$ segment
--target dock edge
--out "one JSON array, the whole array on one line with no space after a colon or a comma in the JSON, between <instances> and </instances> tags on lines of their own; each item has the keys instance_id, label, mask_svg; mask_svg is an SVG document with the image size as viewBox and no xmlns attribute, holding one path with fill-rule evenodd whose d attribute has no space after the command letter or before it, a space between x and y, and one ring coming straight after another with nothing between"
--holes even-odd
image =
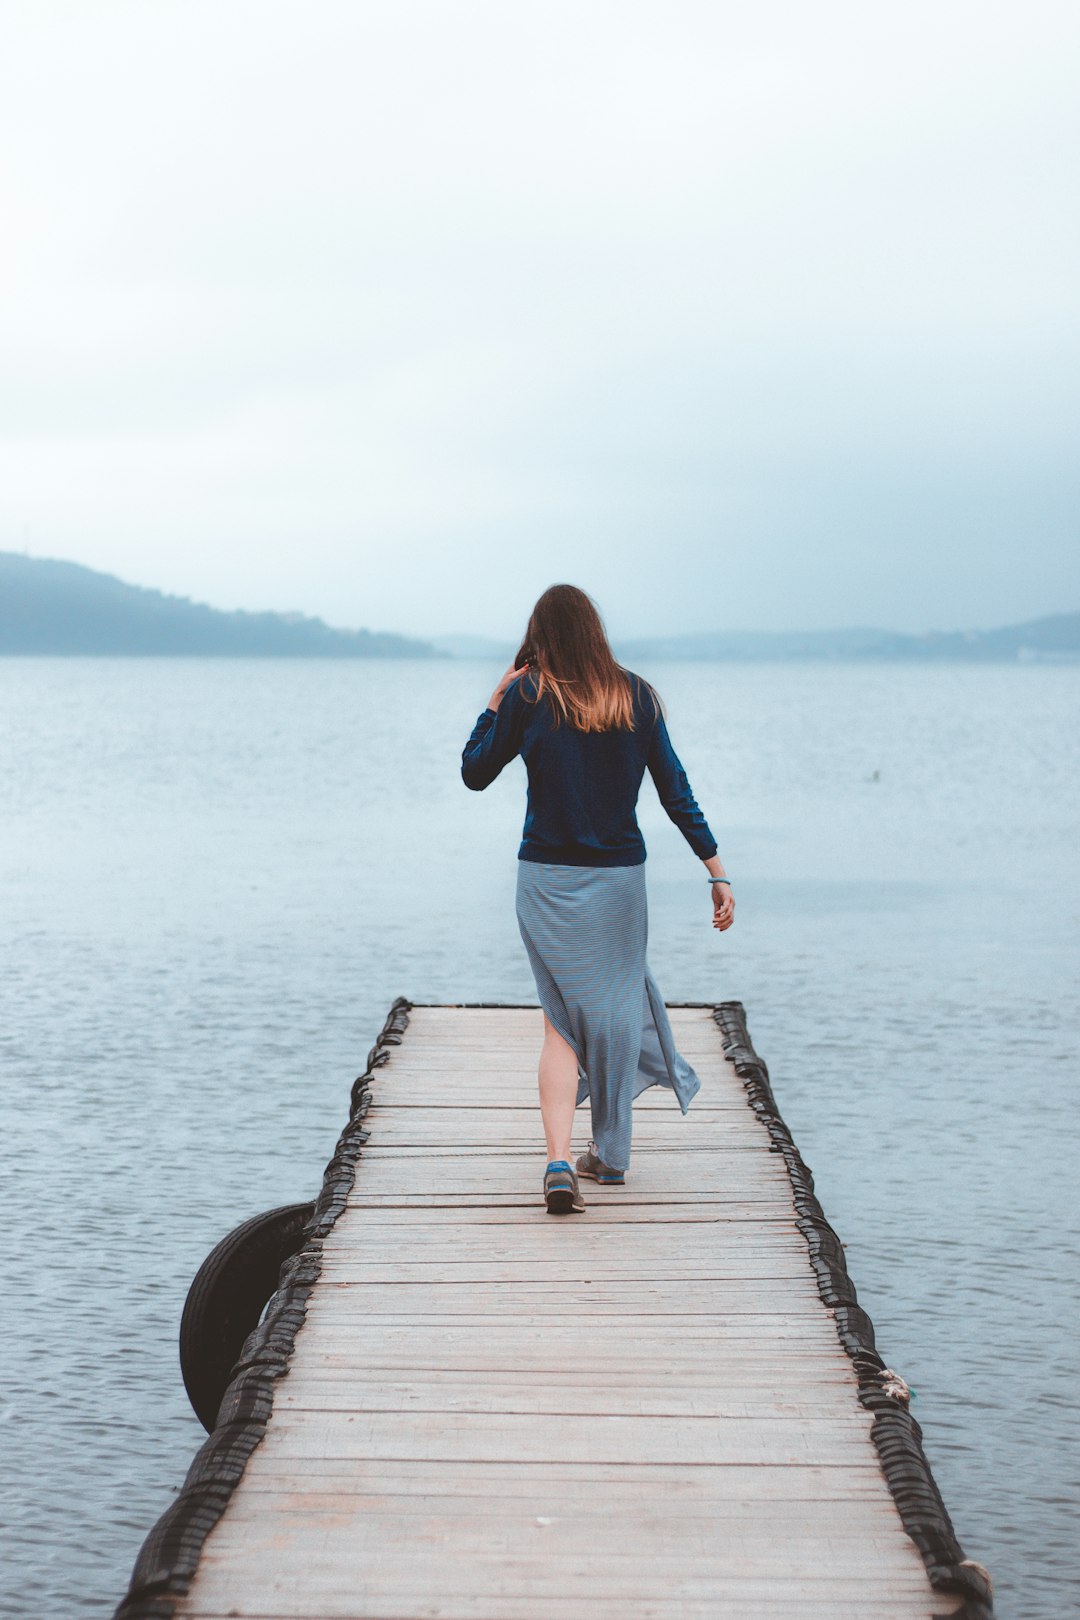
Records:
<instances>
[{"instance_id":1,"label":"dock edge","mask_svg":"<svg viewBox=\"0 0 1080 1620\"><path fill-rule=\"evenodd\" d=\"M806 1240L821 1299L832 1315L840 1343L852 1362L857 1377L859 1402L873 1413L871 1436L888 1486L904 1528L922 1556L931 1586L938 1592L962 1595L964 1603L948 1620L993 1620L992 1582L985 1568L965 1558L922 1446L922 1429L908 1408L906 1386L896 1395L897 1381L876 1349L873 1323L858 1302L855 1287L848 1274L843 1245L826 1218L815 1193L812 1173L802 1158L777 1105L766 1065L753 1048L742 1003L732 1000L712 1007L712 1016L722 1034L724 1050L746 1090L750 1106L768 1132L771 1151L783 1156L791 1184L797 1225Z\"/></svg>"},{"instance_id":2,"label":"dock edge","mask_svg":"<svg viewBox=\"0 0 1080 1620\"><path fill-rule=\"evenodd\" d=\"M222 1515L251 1455L262 1440L272 1410L275 1381L285 1374L312 1292L321 1272L323 1242L344 1209L354 1182L356 1163L369 1135L363 1124L370 1105L370 1084L378 1068L388 1061L390 1048L400 1044L413 1003L400 996L395 999L367 1058L366 1067L351 1088L349 1117L326 1169L313 1213L302 1234L302 1247L282 1267L277 1288L258 1327L247 1337L219 1407L215 1428L196 1454L175 1501L152 1527L137 1557L127 1593L114 1612L114 1620L172 1620L177 1604L189 1590L207 1537Z\"/></svg>"}]
</instances>

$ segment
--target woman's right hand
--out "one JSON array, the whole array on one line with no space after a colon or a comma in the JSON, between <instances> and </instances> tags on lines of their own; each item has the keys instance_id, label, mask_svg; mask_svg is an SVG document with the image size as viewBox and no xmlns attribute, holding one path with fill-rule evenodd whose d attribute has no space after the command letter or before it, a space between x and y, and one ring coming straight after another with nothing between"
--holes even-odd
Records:
<instances>
[{"instance_id":1,"label":"woman's right hand","mask_svg":"<svg viewBox=\"0 0 1080 1620\"><path fill-rule=\"evenodd\" d=\"M503 675L493 693L488 705L493 711L497 712L502 698L506 690L513 680L524 674L529 668L527 663L518 668L510 667Z\"/></svg>"},{"instance_id":2,"label":"woman's right hand","mask_svg":"<svg viewBox=\"0 0 1080 1620\"><path fill-rule=\"evenodd\" d=\"M734 909L735 901L729 885L717 883L712 885L713 897L713 926L722 931L730 927L734 920Z\"/></svg>"}]
</instances>

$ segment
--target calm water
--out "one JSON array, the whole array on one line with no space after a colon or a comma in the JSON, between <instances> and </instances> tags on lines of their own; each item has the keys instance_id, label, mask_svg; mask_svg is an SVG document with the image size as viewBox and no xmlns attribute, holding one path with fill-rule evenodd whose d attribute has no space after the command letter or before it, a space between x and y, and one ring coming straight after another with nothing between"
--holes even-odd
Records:
<instances>
[{"instance_id":1,"label":"calm water","mask_svg":"<svg viewBox=\"0 0 1080 1620\"><path fill-rule=\"evenodd\" d=\"M6 1566L0 1612L26 1618L107 1615L120 1597L145 1531L170 1501L202 1436L182 1393L175 1343L187 1283L216 1239L252 1212L313 1196L346 1111L348 1088L391 1000L535 999L512 908L525 772L517 761L485 795L469 794L458 778L461 747L499 672L478 664L0 660L0 1046L5 1210L1 1409ZM1077 1553L1077 937L1080 914L1080 667L927 668L808 666L641 665L667 697L670 729L735 882L739 921L722 937L712 930L702 870L645 785L640 816L649 850L650 961L668 1000L742 998L750 1025L888 1359L915 1387L928 1453L966 1552L993 1569L1002 1620L1058 1620L1080 1602Z\"/></svg>"}]
</instances>

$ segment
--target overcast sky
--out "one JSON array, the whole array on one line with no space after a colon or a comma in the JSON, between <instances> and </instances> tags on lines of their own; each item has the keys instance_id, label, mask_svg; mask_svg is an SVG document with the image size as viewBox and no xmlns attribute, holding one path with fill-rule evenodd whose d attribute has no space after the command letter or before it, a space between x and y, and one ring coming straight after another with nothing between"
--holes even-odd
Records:
<instances>
[{"instance_id":1,"label":"overcast sky","mask_svg":"<svg viewBox=\"0 0 1080 1620\"><path fill-rule=\"evenodd\" d=\"M616 635L873 624L896 629L990 626L1080 606L1077 519L1079 9L1073 4L758 0L445 3L282 0L7 0L0 57L3 246L0 255L0 548L71 559L226 607L301 609L345 626L517 636L535 594L559 578L589 589Z\"/></svg>"}]
</instances>

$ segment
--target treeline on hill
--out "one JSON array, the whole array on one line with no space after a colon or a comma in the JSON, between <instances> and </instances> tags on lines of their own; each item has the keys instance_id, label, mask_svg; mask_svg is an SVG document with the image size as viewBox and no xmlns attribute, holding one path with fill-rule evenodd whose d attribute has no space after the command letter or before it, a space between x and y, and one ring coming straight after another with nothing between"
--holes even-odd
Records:
<instances>
[{"instance_id":1,"label":"treeline on hill","mask_svg":"<svg viewBox=\"0 0 1080 1620\"><path fill-rule=\"evenodd\" d=\"M227 612L154 590L127 584L117 578L71 562L30 558L0 551L0 650L1 654L390 657L443 657L430 643L387 632L333 629L318 618L267 612Z\"/></svg>"}]
</instances>

